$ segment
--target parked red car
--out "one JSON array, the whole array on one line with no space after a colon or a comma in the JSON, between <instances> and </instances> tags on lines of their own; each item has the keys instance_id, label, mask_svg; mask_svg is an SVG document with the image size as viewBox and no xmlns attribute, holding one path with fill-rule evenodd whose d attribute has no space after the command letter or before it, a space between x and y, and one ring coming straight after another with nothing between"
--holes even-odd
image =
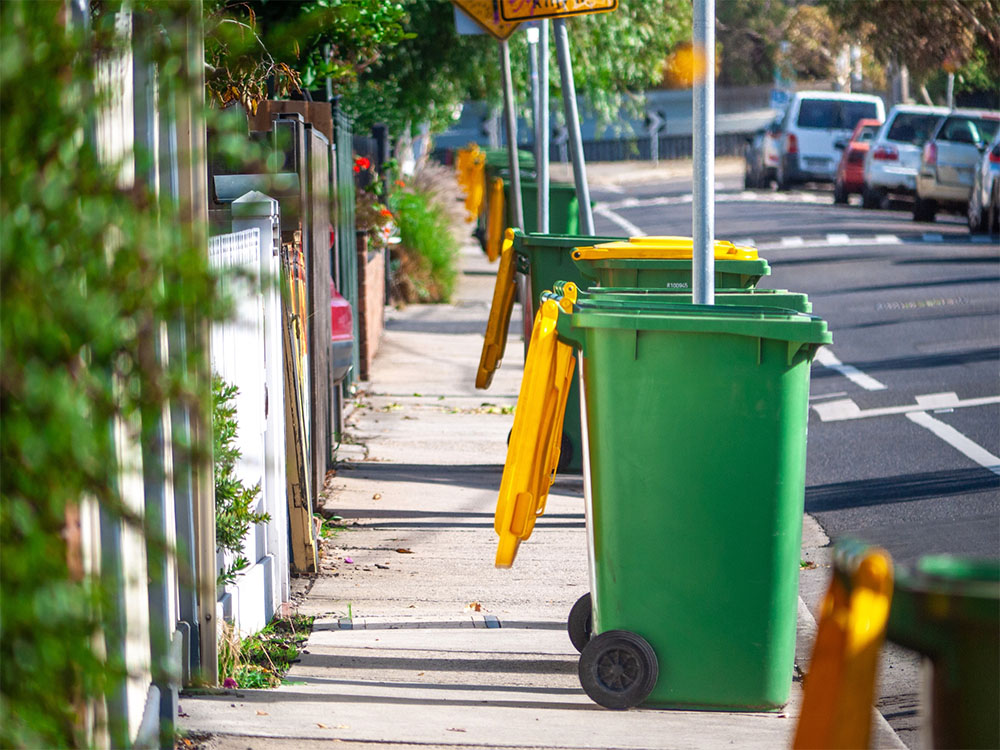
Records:
<instances>
[{"instance_id":1,"label":"parked red car","mask_svg":"<svg viewBox=\"0 0 1000 750\"><path fill-rule=\"evenodd\" d=\"M857 123L850 139L844 146L843 153L836 172L834 183L834 202L840 204L846 204L850 194L862 194L864 187L864 162L871 142L881 126L881 121L874 119L861 119Z\"/></svg>"}]
</instances>

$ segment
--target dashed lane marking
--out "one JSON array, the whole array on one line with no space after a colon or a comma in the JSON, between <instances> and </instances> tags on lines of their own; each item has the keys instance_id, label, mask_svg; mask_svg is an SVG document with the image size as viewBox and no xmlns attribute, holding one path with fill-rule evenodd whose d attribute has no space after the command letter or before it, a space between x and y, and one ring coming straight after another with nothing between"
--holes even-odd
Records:
<instances>
[{"instance_id":1,"label":"dashed lane marking","mask_svg":"<svg viewBox=\"0 0 1000 750\"><path fill-rule=\"evenodd\" d=\"M852 365L842 363L829 347L823 347L817 352L816 359L821 365L834 370L865 390L872 391L885 390L887 386Z\"/></svg>"},{"instance_id":2,"label":"dashed lane marking","mask_svg":"<svg viewBox=\"0 0 1000 750\"><path fill-rule=\"evenodd\" d=\"M785 248L794 247L801 247L805 245L805 240L800 236L783 237L780 242L780 246Z\"/></svg>"}]
</instances>

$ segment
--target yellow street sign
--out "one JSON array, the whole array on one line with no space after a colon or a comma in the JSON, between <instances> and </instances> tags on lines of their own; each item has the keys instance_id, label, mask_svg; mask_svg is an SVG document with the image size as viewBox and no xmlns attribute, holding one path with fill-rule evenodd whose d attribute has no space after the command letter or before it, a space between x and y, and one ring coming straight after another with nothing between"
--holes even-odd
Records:
<instances>
[{"instance_id":1,"label":"yellow street sign","mask_svg":"<svg viewBox=\"0 0 1000 750\"><path fill-rule=\"evenodd\" d=\"M500 10L500 16L503 21L512 22L529 21L546 18L557 18L592 13L612 11L617 9L619 0L499 0Z\"/></svg>"},{"instance_id":2,"label":"yellow street sign","mask_svg":"<svg viewBox=\"0 0 1000 750\"><path fill-rule=\"evenodd\" d=\"M506 39L518 28L518 21L507 21L501 18L499 6L499 0L452 0L453 4L463 11L474 21L487 32L500 40Z\"/></svg>"}]
</instances>

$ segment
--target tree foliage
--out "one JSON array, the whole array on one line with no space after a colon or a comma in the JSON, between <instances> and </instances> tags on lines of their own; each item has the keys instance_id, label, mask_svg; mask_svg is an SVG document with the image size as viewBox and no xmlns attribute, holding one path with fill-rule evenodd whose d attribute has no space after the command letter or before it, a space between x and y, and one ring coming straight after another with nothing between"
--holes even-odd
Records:
<instances>
[{"instance_id":1,"label":"tree foliage","mask_svg":"<svg viewBox=\"0 0 1000 750\"><path fill-rule=\"evenodd\" d=\"M995 0L824 0L824 4L843 30L861 37L876 56L883 62L895 60L908 66L913 75L922 77L942 67L957 69L979 60L984 62L994 85L1000 78L1000 4Z\"/></svg>"},{"instance_id":2,"label":"tree foliage","mask_svg":"<svg viewBox=\"0 0 1000 750\"><path fill-rule=\"evenodd\" d=\"M170 398L193 404L199 397L189 378L199 352L191 347L191 360L161 366L153 348L161 323L215 314L217 297L205 250L185 221L142 186L122 186L131 162L105 164L92 138L94 117L106 100L93 64L115 50L114 14L95 9L92 33L67 25L66 3L6 0L0 4L0 183L0 299L0 424L0 596L0 744L4 747L70 747L86 745L78 712L87 696L99 696L123 674L124 666L95 652L95 641L108 623L107 590L83 565L75 529L81 507L97 502L103 514L148 535L144 522L123 502L118 485L120 465L111 429L117 424L135 438L143 414L161 413ZM160 28L162 85L183 92L190 83L180 76L182 53L169 25ZM134 162L137 170L149 164L141 153ZM168 17L176 6L164 5L157 11Z\"/></svg>"},{"instance_id":3,"label":"tree foliage","mask_svg":"<svg viewBox=\"0 0 1000 750\"><path fill-rule=\"evenodd\" d=\"M738 2L723 2L716 5L716 35L721 47L721 62L718 83L724 86L738 86L771 83L784 24L789 12L789 3L785 0L742 0Z\"/></svg>"}]
</instances>

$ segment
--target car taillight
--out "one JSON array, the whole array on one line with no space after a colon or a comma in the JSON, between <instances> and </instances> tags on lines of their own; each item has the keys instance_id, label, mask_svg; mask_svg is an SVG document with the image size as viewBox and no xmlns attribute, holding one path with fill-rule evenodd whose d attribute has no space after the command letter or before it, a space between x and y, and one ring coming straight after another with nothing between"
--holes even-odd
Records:
<instances>
[{"instance_id":1,"label":"car taillight","mask_svg":"<svg viewBox=\"0 0 1000 750\"><path fill-rule=\"evenodd\" d=\"M924 163L928 165L936 165L937 153L937 148L935 142L929 142L925 145L922 158Z\"/></svg>"},{"instance_id":2,"label":"car taillight","mask_svg":"<svg viewBox=\"0 0 1000 750\"><path fill-rule=\"evenodd\" d=\"M1000 163L1000 143L990 151L989 158L990 163Z\"/></svg>"},{"instance_id":3,"label":"car taillight","mask_svg":"<svg viewBox=\"0 0 1000 750\"><path fill-rule=\"evenodd\" d=\"M891 146L881 146L876 148L872 155L872 159L879 161L894 161L898 160L898 152L896 148Z\"/></svg>"},{"instance_id":4,"label":"car taillight","mask_svg":"<svg viewBox=\"0 0 1000 750\"><path fill-rule=\"evenodd\" d=\"M793 133L787 133L786 149L786 153L791 154L798 154L798 149L797 136Z\"/></svg>"}]
</instances>

